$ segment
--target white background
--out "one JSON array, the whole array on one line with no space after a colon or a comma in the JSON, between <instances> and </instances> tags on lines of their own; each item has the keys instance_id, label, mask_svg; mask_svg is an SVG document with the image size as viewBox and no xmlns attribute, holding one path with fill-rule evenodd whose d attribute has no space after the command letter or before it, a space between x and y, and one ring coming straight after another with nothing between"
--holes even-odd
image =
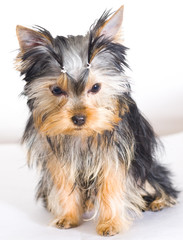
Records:
<instances>
[{"instance_id":1,"label":"white background","mask_svg":"<svg viewBox=\"0 0 183 240\"><path fill-rule=\"evenodd\" d=\"M36 205L34 201L34 189L37 181L33 171L27 171L25 155L18 143L21 137L28 114L26 103L26 99L17 97L22 91L24 83L20 78L13 66L13 60L17 54L18 42L16 38L15 29L17 24L29 27L35 24L44 27L50 31L52 35L85 34L95 19L99 18L106 8L116 10L125 2L123 31L124 35L124 45L130 48L128 52L128 60L132 71L126 72L131 78L133 95L142 111L149 119L158 133L162 135L183 131L183 28L183 0L128 0L124 1L118 0L72 0L56 0L44 1L32 0L28 1L22 0L8 0L0 2L0 68L1 72L0 83L0 144L0 199L0 239L5 240L37 240L70 239L89 240L104 239L96 235L94 223L88 222L75 229L62 231L46 226L52 217L42 208L41 204ZM159 213L145 213L142 219L136 221L128 233L117 235L114 239L140 240L145 239L162 240L182 239L183 233L183 207L181 197L180 202L175 208L165 210ZM181 190L183 186L182 168L183 144L183 132L179 134L161 138L165 144L166 156L163 162L168 163L175 175L175 182Z\"/></svg>"},{"instance_id":2,"label":"white background","mask_svg":"<svg viewBox=\"0 0 183 240\"><path fill-rule=\"evenodd\" d=\"M105 9L111 9L116 10L125 2L123 30L124 41L124 45L130 48L128 52L128 60L132 71L126 71L131 78L132 86L134 94L133 95L142 111L149 119L159 134L168 134L183 129L183 41L183 0L171 0L129 0L125 1L119 0L90 0L65 1L61 0L44 1L38 0L25 1L21 0L8 0L0 2L0 16L1 42L0 46L1 50L0 63L1 72L0 99L0 142L18 142L22 133L27 117L26 99L17 97L22 91L24 83L20 80L19 73L14 70L13 61L17 53L18 45L15 32L16 25L18 24L30 27L36 24L46 28L51 32L53 36L71 34L75 35L80 34L85 34L93 22L102 14Z\"/></svg>"}]
</instances>

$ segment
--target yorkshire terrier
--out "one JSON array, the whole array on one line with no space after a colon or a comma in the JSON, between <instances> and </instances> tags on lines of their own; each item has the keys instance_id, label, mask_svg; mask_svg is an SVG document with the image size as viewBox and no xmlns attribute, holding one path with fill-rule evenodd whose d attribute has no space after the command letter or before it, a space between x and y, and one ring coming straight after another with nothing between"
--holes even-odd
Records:
<instances>
[{"instance_id":1,"label":"yorkshire terrier","mask_svg":"<svg viewBox=\"0 0 183 240\"><path fill-rule=\"evenodd\" d=\"M97 222L97 232L101 235L114 235L127 228L133 220L135 215L140 215L142 211L148 210L157 211L175 204L178 192L173 186L170 179L170 173L165 167L158 163L155 153L159 142L151 126L142 115L131 95L130 83L123 72L128 65L126 61L126 47L121 44L121 28L123 16L123 5L112 15L109 11L105 11L98 21L93 24L85 36L52 37L49 31L37 25L34 30L18 25L16 30L20 48L16 61L17 67L26 82L23 93L28 98L27 103L30 111L30 115L24 132L23 139L28 148L28 165L34 163L41 171L41 177L38 185L37 198L42 198L46 208L55 216L54 223L57 227L66 229L80 225L84 213L93 209Z\"/></svg>"}]
</instances>

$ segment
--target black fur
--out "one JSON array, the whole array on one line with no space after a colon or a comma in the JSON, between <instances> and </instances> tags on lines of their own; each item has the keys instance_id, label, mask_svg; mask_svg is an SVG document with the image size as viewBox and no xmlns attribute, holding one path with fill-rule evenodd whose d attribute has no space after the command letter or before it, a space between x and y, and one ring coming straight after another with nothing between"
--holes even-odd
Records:
<instances>
[{"instance_id":1,"label":"black fur","mask_svg":"<svg viewBox=\"0 0 183 240\"><path fill-rule=\"evenodd\" d=\"M130 170L136 182L140 180L141 185L147 180L156 190L156 196L161 196L160 188L168 195L174 198L177 198L179 192L173 186L171 182L170 175L171 177L170 171L164 166L157 162L156 150L162 146L161 142L155 134L152 128L146 119L142 115L139 111L135 103L130 96L128 101L130 102L129 107L130 111L125 116L123 120L128 126L131 130L134 136L135 140L134 161L132 161ZM155 196L151 196L153 200ZM148 197L148 192L147 195Z\"/></svg>"}]
</instances>

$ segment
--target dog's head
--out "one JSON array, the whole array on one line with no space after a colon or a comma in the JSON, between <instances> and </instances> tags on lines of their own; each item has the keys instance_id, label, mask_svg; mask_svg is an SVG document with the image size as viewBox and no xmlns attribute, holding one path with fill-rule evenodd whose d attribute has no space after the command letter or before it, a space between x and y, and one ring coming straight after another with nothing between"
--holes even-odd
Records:
<instances>
[{"instance_id":1,"label":"dog's head","mask_svg":"<svg viewBox=\"0 0 183 240\"><path fill-rule=\"evenodd\" d=\"M86 36L70 36L66 37L60 36L53 38L49 32L42 28L38 27L34 30L26 28L21 26L17 26L17 35L20 47L20 51L16 60L17 68L24 76L24 80L27 82L24 89L24 93L28 98L28 105L33 116L35 127L42 133L50 136L54 136L59 134L72 135L91 135L97 133L101 133L106 130L111 130L121 119L120 115L127 110L125 103L121 104L121 100L125 93L129 92L129 85L124 74L124 67L127 66L125 59L125 47L119 43L120 39L120 32L123 16L123 7L122 7L111 16L109 12L105 12L97 22L93 24Z\"/></svg>"}]
</instances>

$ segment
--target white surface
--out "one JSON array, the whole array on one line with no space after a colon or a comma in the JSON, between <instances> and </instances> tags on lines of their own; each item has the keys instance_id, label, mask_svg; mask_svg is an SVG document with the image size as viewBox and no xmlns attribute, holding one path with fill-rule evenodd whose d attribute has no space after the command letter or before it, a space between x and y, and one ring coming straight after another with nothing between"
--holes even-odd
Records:
<instances>
[{"instance_id":1,"label":"white surface","mask_svg":"<svg viewBox=\"0 0 183 240\"><path fill-rule=\"evenodd\" d=\"M67 230L61 230L48 226L48 223L52 220L52 216L42 207L41 203L36 204L34 199L35 189L37 179L33 170L29 170L25 164L26 161L25 154L20 146L15 144L7 144L5 145L0 145L0 159L1 163L0 174L0 211L1 215L0 222L0 239L5 240L57 240L63 239L86 240L92 240L105 239L105 237L99 237L96 233L95 228L95 224L93 221L85 222L80 226L76 228ZM156 213L148 212L144 213L142 219L137 219L129 231L125 233L114 236L112 239L134 240L173 240L182 240L183 232L183 199L180 195L179 202L175 207L166 209ZM174 181L181 191L183 188L183 174L182 176L183 163L182 159L183 153L183 132L178 134L162 138L166 151L166 156L163 157L162 161L169 165L175 176Z\"/></svg>"},{"instance_id":2,"label":"white surface","mask_svg":"<svg viewBox=\"0 0 183 240\"><path fill-rule=\"evenodd\" d=\"M129 47L128 56L129 63L132 70L127 73L132 79L132 84L135 98L140 108L150 120L158 133L165 134L183 130L183 69L182 65L183 47L183 27L182 29L183 16L182 12L183 6L183 0L155 0L151 1L143 0L117 0L113 1L109 0L103 0L99 1L95 0L70 0L64 1L60 0L44 1L33 0L26 2L23 0L7 0L1 2L0 26L2 37L0 38L1 54L0 60L1 72L0 103L0 142L18 142L21 136L27 116L26 100L17 97L22 91L24 83L20 80L18 71L17 73L13 66L13 61L17 53L18 45L15 32L16 25L19 24L30 27L35 24L42 26L49 30L54 36L71 34L75 35L80 34L85 34L95 19L99 18L105 9L111 9L116 10L125 2L123 31L124 33L124 44Z\"/></svg>"}]
</instances>

